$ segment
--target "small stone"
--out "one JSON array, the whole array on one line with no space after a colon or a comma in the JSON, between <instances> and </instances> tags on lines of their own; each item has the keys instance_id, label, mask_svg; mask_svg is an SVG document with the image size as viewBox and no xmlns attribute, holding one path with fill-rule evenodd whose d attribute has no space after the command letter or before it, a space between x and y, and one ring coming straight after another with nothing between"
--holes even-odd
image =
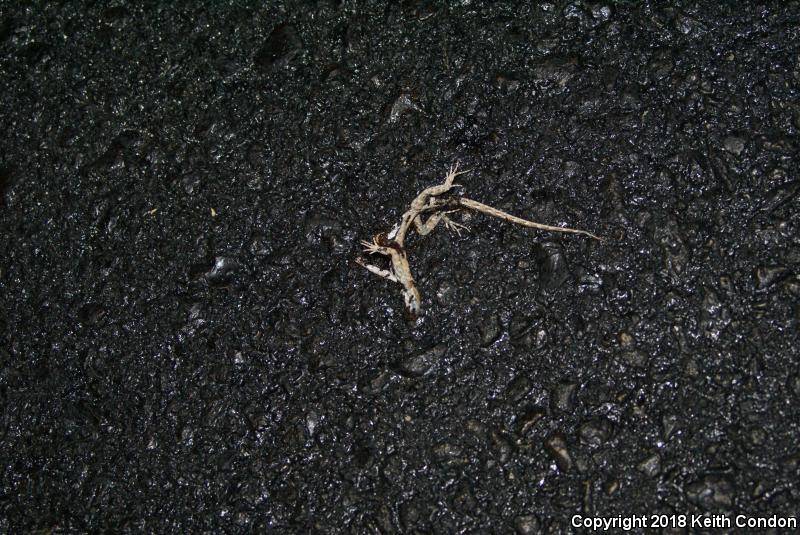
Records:
<instances>
[{"instance_id":1,"label":"small stone","mask_svg":"<svg viewBox=\"0 0 800 535\"><path fill-rule=\"evenodd\" d=\"M312 409L306 414L306 418L305 425L307 434L309 438L313 437L317 428L318 428L320 421L320 417L316 410Z\"/></svg>"},{"instance_id":2,"label":"small stone","mask_svg":"<svg viewBox=\"0 0 800 535\"><path fill-rule=\"evenodd\" d=\"M637 110L641 105L641 98L638 93L634 90L629 89L623 92L620 96L620 105L624 110L629 111Z\"/></svg>"},{"instance_id":3,"label":"small stone","mask_svg":"<svg viewBox=\"0 0 800 535\"><path fill-rule=\"evenodd\" d=\"M213 266L204 275L209 284L214 285L218 285L223 284L228 281L231 275L240 268L240 264L234 259L229 257L219 256L215 258Z\"/></svg>"},{"instance_id":4,"label":"small stone","mask_svg":"<svg viewBox=\"0 0 800 535\"><path fill-rule=\"evenodd\" d=\"M627 351L623 351L620 356L621 360L629 366L636 368L645 368L647 364L648 360L647 356L644 352L637 350L631 350Z\"/></svg>"},{"instance_id":5,"label":"small stone","mask_svg":"<svg viewBox=\"0 0 800 535\"><path fill-rule=\"evenodd\" d=\"M657 454L653 454L642 461L637 465L637 469L644 474L649 477L654 477L658 475L661 471L661 457Z\"/></svg>"},{"instance_id":6,"label":"small stone","mask_svg":"<svg viewBox=\"0 0 800 535\"><path fill-rule=\"evenodd\" d=\"M506 399L513 403L517 403L518 402L527 395L531 388L530 380L525 375L520 375L513 380L508 386L505 393Z\"/></svg>"},{"instance_id":7,"label":"small stone","mask_svg":"<svg viewBox=\"0 0 800 535\"><path fill-rule=\"evenodd\" d=\"M564 8L563 13L565 19L574 19L583 20L586 16L579 2L575 2L569 4Z\"/></svg>"},{"instance_id":8,"label":"small stone","mask_svg":"<svg viewBox=\"0 0 800 535\"><path fill-rule=\"evenodd\" d=\"M689 34L693 31L697 24L697 22L692 18L688 16L684 15L678 15L675 20L675 28L681 33L685 35Z\"/></svg>"},{"instance_id":9,"label":"small stone","mask_svg":"<svg viewBox=\"0 0 800 535\"><path fill-rule=\"evenodd\" d=\"M745 143L743 139L739 137L733 136L729 136L725 138L723 143L725 149L730 153L739 156L743 151L745 147Z\"/></svg>"},{"instance_id":10,"label":"small stone","mask_svg":"<svg viewBox=\"0 0 800 535\"><path fill-rule=\"evenodd\" d=\"M700 326L703 333L707 337L716 341L730 322L730 312L722 303L715 291L706 288L700 311Z\"/></svg>"},{"instance_id":11,"label":"small stone","mask_svg":"<svg viewBox=\"0 0 800 535\"><path fill-rule=\"evenodd\" d=\"M80 308L78 312L78 318L81 323L85 325L93 325L100 321L106 313L106 309L102 305L94 303L87 303Z\"/></svg>"},{"instance_id":12,"label":"small stone","mask_svg":"<svg viewBox=\"0 0 800 535\"><path fill-rule=\"evenodd\" d=\"M406 358L399 363L397 367L399 372L407 376L414 377L420 377L430 372L436 364L446 352L446 346L443 344L439 344L433 347Z\"/></svg>"},{"instance_id":13,"label":"small stone","mask_svg":"<svg viewBox=\"0 0 800 535\"><path fill-rule=\"evenodd\" d=\"M46 63L52 56L52 48L43 42L35 42L27 45L21 50L20 54L28 67L33 67L40 63Z\"/></svg>"},{"instance_id":14,"label":"small stone","mask_svg":"<svg viewBox=\"0 0 800 535\"><path fill-rule=\"evenodd\" d=\"M342 223L337 219L318 213L314 213L305 218L304 225L304 233L306 238L309 243L317 244L324 240L330 241L340 238L342 231Z\"/></svg>"},{"instance_id":15,"label":"small stone","mask_svg":"<svg viewBox=\"0 0 800 535\"><path fill-rule=\"evenodd\" d=\"M454 494L451 502L455 511L464 514L469 514L476 510L477 502L471 490L470 486L466 485L462 485Z\"/></svg>"},{"instance_id":16,"label":"small stone","mask_svg":"<svg viewBox=\"0 0 800 535\"><path fill-rule=\"evenodd\" d=\"M266 236L260 235L255 235L251 240L249 248L250 251L254 256L263 258L272 254L273 250L273 243Z\"/></svg>"},{"instance_id":17,"label":"small stone","mask_svg":"<svg viewBox=\"0 0 800 535\"><path fill-rule=\"evenodd\" d=\"M706 510L716 510L720 508L730 508L733 504L734 488L729 479L722 475L712 474L707 474L686 486L685 493L688 500L698 506Z\"/></svg>"},{"instance_id":18,"label":"small stone","mask_svg":"<svg viewBox=\"0 0 800 535\"><path fill-rule=\"evenodd\" d=\"M574 405L574 399L577 388L577 383L562 382L551 391L550 401L551 399L551 409L555 412L570 412Z\"/></svg>"},{"instance_id":19,"label":"small stone","mask_svg":"<svg viewBox=\"0 0 800 535\"><path fill-rule=\"evenodd\" d=\"M6 201L6 193L11 185L12 181L12 174L10 168L6 168L0 167L0 208L12 203Z\"/></svg>"},{"instance_id":20,"label":"small stone","mask_svg":"<svg viewBox=\"0 0 800 535\"><path fill-rule=\"evenodd\" d=\"M270 157L269 149L258 141L249 146L246 152L246 159L250 166L256 169L262 169L268 165Z\"/></svg>"},{"instance_id":21,"label":"small stone","mask_svg":"<svg viewBox=\"0 0 800 535\"><path fill-rule=\"evenodd\" d=\"M582 444L593 447L598 447L605 443L610 437L612 433L612 425L607 419L603 418L584 423L579 429L579 438Z\"/></svg>"},{"instance_id":22,"label":"small stone","mask_svg":"<svg viewBox=\"0 0 800 535\"><path fill-rule=\"evenodd\" d=\"M403 504L400 508L399 518L405 531L410 531L420 520L422 514L417 506L414 502L410 501Z\"/></svg>"},{"instance_id":23,"label":"small stone","mask_svg":"<svg viewBox=\"0 0 800 535\"><path fill-rule=\"evenodd\" d=\"M433 451L436 456L440 458L451 458L460 455L462 450L457 446L450 443L444 442L439 444L434 447Z\"/></svg>"},{"instance_id":24,"label":"small stone","mask_svg":"<svg viewBox=\"0 0 800 535\"><path fill-rule=\"evenodd\" d=\"M503 94L507 95L515 92L520 86L520 82L514 77L510 75L506 74L498 74L495 78L494 83L495 87L500 90Z\"/></svg>"},{"instance_id":25,"label":"small stone","mask_svg":"<svg viewBox=\"0 0 800 535\"><path fill-rule=\"evenodd\" d=\"M539 84L546 85L554 84L563 89L575 75L578 70L579 63L577 57L562 57L550 56L534 66L529 72L531 80ZM541 43L545 48L557 46L557 41L553 40L548 40Z\"/></svg>"},{"instance_id":26,"label":"small stone","mask_svg":"<svg viewBox=\"0 0 800 535\"><path fill-rule=\"evenodd\" d=\"M535 251L537 264L539 268L539 276L540 286L546 290L553 290L559 287L566 281L569 276L569 272L566 259L559 245L551 242L546 242L537 246Z\"/></svg>"},{"instance_id":27,"label":"small stone","mask_svg":"<svg viewBox=\"0 0 800 535\"><path fill-rule=\"evenodd\" d=\"M374 376L363 382L359 385L362 392L366 393L375 394L384 390L391 384L393 380L397 379L398 375L393 371L384 369L376 373Z\"/></svg>"},{"instance_id":28,"label":"small stone","mask_svg":"<svg viewBox=\"0 0 800 535\"><path fill-rule=\"evenodd\" d=\"M496 314L485 317L485 318L478 328L480 334L481 342L480 341L482 347L487 347L494 343L499 337L501 333L501 327L499 318Z\"/></svg>"},{"instance_id":29,"label":"small stone","mask_svg":"<svg viewBox=\"0 0 800 535\"><path fill-rule=\"evenodd\" d=\"M772 286L783 278L788 272L787 268L780 266L760 266L754 270L754 277L756 281L756 288L759 290L763 290Z\"/></svg>"},{"instance_id":30,"label":"small stone","mask_svg":"<svg viewBox=\"0 0 800 535\"><path fill-rule=\"evenodd\" d=\"M751 493L751 497L757 499L762 497L767 493L768 488L764 481L757 480L755 485L754 485Z\"/></svg>"},{"instance_id":31,"label":"small stone","mask_svg":"<svg viewBox=\"0 0 800 535\"><path fill-rule=\"evenodd\" d=\"M457 466L465 464L468 460L463 456L463 452L462 448L455 444L444 442L434 446L433 451L434 456L445 466Z\"/></svg>"},{"instance_id":32,"label":"small stone","mask_svg":"<svg viewBox=\"0 0 800 535\"><path fill-rule=\"evenodd\" d=\"M612 14L611 6L600 4L595 4L590 7L590 11L593 18L598 21L604 22L610 19Z\"/></svg>"},{"instance_id":33,"label":"small stone","mask_svg":"<svg viewBox=\"0 0 800 535\"><path fill-rule=\"evenodd\" d=\"M545 410L539 407L535 407L528 410L521 416L517 419L515 427L518 434L522 436L527 435L533 428L546 414Z\"/></svg>"},{"instance_id":34,"label":"small stone","mask_svg":"<svg viewBox=\"0 0 800 535\"><path fill-rule=\"evenodd\" d=\"M201 181L199 176L195 174L186 174L181 179L181 183L185 192L190 195L199 189Z\"/></svg>"},{"instance_id":35,"label":"small stone","mask_svg":"<svg viewBox=\"0 0 800 535\"><path fill-rule=\"evenodd\" d=\"M778 461L785 473L790 474L795 473L800 465L800 452L796 452L785 456L779 459Z\"/></svg>"},{"instance_id":36,"label":"small stone","mask_svg":"<svg viewBox=\"0 0 800 535\"><path fill-rule=\"evenodd\" d=\"M618 340L620 347L625 348L633 347L635 340L633 336L629 332L623 331L618 335Z\"/></svg>"},{"instance_id":37,"label":"small stone","mask_svg":"<svg viewBox=\"0 0 800 535\"><path fill-rule=\"evenodd\" d=\"M500 433L493 430L489 436L491 442L493 454L501 465L507 463L511 456L513 451L511 443Z\"/></svg>"},{"instance_id":38,"label":"small stone","mask_svg":"<svg viewBox=\"0 0 800 535\"><path fill-rule=\"evenodd\" d=\"M555 461L558 468L561 472L567 472L571 469L573 462L567 447L566 439L562 433L554 433L545 440L544 444L548 452Z\"/></svg>"},{"instance_id":39,"label":"small stone","mask_svg":"<svg viewBox=\"0 0 800 535\"><path fill-rule=\"evenodd\" d=\"M469 419L465 424L465 429L470 433L480 439L486 438L487 429L485 425L479 421L474 419Z\"/></svg>"},{"instance_id":40,"label":"small stone","mask_svg":"<svg viewBox=\"0 0 800 535\"><path fill-rule=\"evenodd\" d=\"M437 289L436 296L437 303L443 307L449 307L455 305L459 299L459 287L453 282L449 280L445 280Z\"/></svg>"},{"instance_id":41,"label":"small stone","mask_svg":"<svg viewBox=\"0 0 800 535\"><path fill-rule=\"evenodd\" d=\"M389 119L390 124L398 121L402 115L409 111L419 111L420 108L413 102L408 94L404 93L399 95L390 108Z\"/></svg>"},{"instance_id":42,"label":"small stone","mask_svg":"<svg viewBox=\"0 0 800 535\"><path fill-rule=\"evenodd\" d=\"M588 456L585 455L584 452L578 451L572 456L575 470L579 473L584 474L588 474L593 467L593 463Z\"/></svg>"},{"instance_id":43,"label":"small stone","mask_svg":"<svg viewBox=\"0 0 800 535\"><path fill-rule=\"evenodd\" d=\"M669 75L674 70L674 61L672 53L666 49L660 53L650 61L648 67L653 76L656 80L663 79Z\"/></svg>"},{"instance_id":44,"label":"small stone","mask_svg":"<svg viewBox=\"0 0 800 535\"><path fill-rule=\"evenodd\" d=\"M540 533L540 523L537 517L531 513L527 515L519 516L515 518L514 523L515 530L518 535L532 535Z\"/></svg>"},{"instance_id":45,"label":"small stone","mask_svg":"<svg viewBox=\"0 0 800 535\"><path fill-rule=\"evenodd\" d=\"M754 446L759 446L763 445L767 438L766 433L763 428L757 428L750 431L749 435L749 439L750 443Z\"/></svg>"},{"instance_id":46,"label":"small stone","mask_svg":"<svg viewBox=\"0 0 800 535\"><path fill-rule=\"evenodd\" d=\"M123 20L129 16L129 11L123 6L114 6L103 11L101 16L106 23L112 24Z\"/></svg>"},{"instance_id":47,"label":"small stone","mask_svg":"<svg viewBox=\"0 0 800 535\"><path fill-rule=\"evenodd\" d=\"M764 195L761 207L764 212L770 212L775 210L786 204L796 197L800 191L800 180L791 180L793 181L784 182L772 188Z\"/></svg>"},{"instance_id":48,"label":"small stone","mask_svg":"<svg viewBox=\"0 0 800 535\"><path fill-rule=\"evenodd\" d=\"M547 340L547 332L538 318L530 318L518 313L512 317L509 327L509 333L512 345L526 350L537 349L543 347Z\"/></svg>"},{"instance_id":49,"label":"small stone","mask_svg":"<svg viewBox=\"0 0 800 535\"><path fill-rule=\"evenodd\" d=\"M791 392L798 398L800 398L800 374L794 374L788 378L788 387Z\"/></svg>"},{"instance_id":50,"label":"small stone","mask_svg":"<svg viewBox=\"0 0 800 535\"><path fill-rule=\"evenodd\" d=\"M204 305L200 302L195 302L191 304L191 305L187 314L187 320L192 322L202 318L201 317L204 310Z\"/></svg>"},{"instance_id":51,"label":"small stone","mask_svg":"<svg viewBox=\"0 0 800 535\"><path fill-rule=\"evenodd\" d=\"M677 428L678 421L678 417L674 415L665 415L662 419L662 433L664 440L669 440L673 435Z\"/></svg>"},{"instance_id":52,"label":"small stone","mask_svg":"<svg viewBox=\"0 0 800 535\"><path fill-rule=\"evenodd\" d=\"M287 65L302 48L302 43L294 26L290 24L283 24L277 26L272 32L263 46L254 57L254 63L262 70L267 71Z\"/></svg>"},{"instance_id":53,"label":"small stone","mask_svg":"<svg viewBox=\"0 0 800 535\"><path fill-rule=\"evenodd\" d=\"M698 363L694 358L691 357L687 359L684 368L684 372L687 376L692 377L698 377L700 373L700 367Z\"/></svg>"}]
</instances>

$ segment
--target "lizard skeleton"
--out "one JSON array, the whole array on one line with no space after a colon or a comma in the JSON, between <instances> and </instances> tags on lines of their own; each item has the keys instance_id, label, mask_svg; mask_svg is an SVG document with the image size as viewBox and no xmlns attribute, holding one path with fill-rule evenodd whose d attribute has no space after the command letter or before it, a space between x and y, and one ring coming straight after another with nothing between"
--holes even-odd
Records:
<instances>
[{"instance_id":1,"label":"lizard skeleton","mask_svg":"<svg viewBox=\"0 0 800 535\"><path fill-rule=\"evenodd\" d=\"M463 197L442 197L461 185L453 183L455 177L470 171L459 171L457 164L450 168L442 184L424 189L412 202L409 209L403 215L400 222L388 234L382 233L375 235L371 242L361 240L365 253L372 255L377 254L389 257L391 264L390 271L367 263L361 256L355 260L369 271L379 276L400 284L403 288L402 292L407 313L412 317L418 317L421 311L421 295L416 286L409 264L405 247L405 238L412 225L420 236L428 235L442 220L449 229L458 233L467 227L451 220L447 215L463 208L477 211L507 221L531 228L556 232L582 234L597 240L602 240L598 236L583 230L547 225L526 220L471 199ZM430 214L424 222L422 219L425 214Z\"/></svg>"}]
</instances>

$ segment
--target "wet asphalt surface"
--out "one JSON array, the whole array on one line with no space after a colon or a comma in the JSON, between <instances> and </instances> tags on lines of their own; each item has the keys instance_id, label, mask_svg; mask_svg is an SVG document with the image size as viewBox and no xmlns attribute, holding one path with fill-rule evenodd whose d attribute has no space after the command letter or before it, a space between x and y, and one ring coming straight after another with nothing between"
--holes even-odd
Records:
<instances>
[{"instance_id":1,"label":"wet asphalt surface","mask_svg":"<svg viewBox=\"0 0 800 535\"><path fill-rule=\"evenodd\" d=\"M87 3L0 4L0 411L0 533L510 533L569 532L571 516L653 514L800 515L799 244L800 4L788 1L733 7L548 3L492 4L462 2L281 2L259 8L243 2L171 7ZM419 190L438 183L456 160L473 171L459 178L466 196L542 223L582 228L606 240L528 230L478 214L452 214L470 233L410 234L408 253L423 298L423 317L406 320L399 288L356 265L360 241L392 227Z\"/></svg>"}]
</instances>

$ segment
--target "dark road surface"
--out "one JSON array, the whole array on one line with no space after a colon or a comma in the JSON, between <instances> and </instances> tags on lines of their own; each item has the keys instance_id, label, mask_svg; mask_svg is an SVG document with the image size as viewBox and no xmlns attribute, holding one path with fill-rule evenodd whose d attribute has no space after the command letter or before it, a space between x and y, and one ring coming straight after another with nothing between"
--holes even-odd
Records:
<instances>
[{"instance_id":1,"label":"dark road surface","mask_svg":"<svg viewBox=\"0 0 800 535\"><path fill-rule=\"evenodd\" d=\"M140 3L0 2L0 533L532 534L572 532L573 519L657 514L791 518L800 515L800 186L800 3L645 3L357 1L307 2ZM442 228L406 241L425 312L417 322L405 320L399 288L356 265L362 241L393 226L420 190L439 183L453 162L473 171L458 178L468 197L540 223L586 229L605 240L521 228L480 214L450 214L472 230L459 236Z\"/></svg>"}]
</instances>

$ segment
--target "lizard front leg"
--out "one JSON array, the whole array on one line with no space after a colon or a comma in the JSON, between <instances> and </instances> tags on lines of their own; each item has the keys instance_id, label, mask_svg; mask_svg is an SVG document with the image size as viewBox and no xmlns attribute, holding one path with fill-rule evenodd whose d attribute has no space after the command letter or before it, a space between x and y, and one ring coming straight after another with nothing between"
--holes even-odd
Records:
<instances>
[{"instance_id":1,"label":"lizard front leg","mask_svg":"<svg viewBox=\"0 0 800 535\"><path fill-rule=\"evenodd\" d=\"M357 258L356 262L370 272L380 277L384 278L393 282L399 282L398 280L390 270L382 269L374 265L366 263L363 258Z\"/></svg>"},{"instance_id":2,"label":"lizard front leg","mask_svg":"<svg viewBox=\"0 0 800 535\"><path fill-rule=\"evenodd\" d=\"M393 282L400 282L391 270L383 269L371 264L369 264L362 258L360 257L356 259L357 263L372 273ZM381 246L378 242L377 237L374 237L372 242L369 242L362 240L361 243L364 247L364 252L368 254L378 254L391 257L395 251L387 247Z\"/></svg>"},{"instance_id":3,"label":"lizard front leg","mask_svg":"<svg viewBox=\"0 0 800 535\"><path fill-rule=\"evenodd\" d=\"M426 235L433 231L440 221L444 221L448 229L455 231L460 234L460 229L466 229L466 227L454 222L446 214L458 211L442 212L433 214L423 223L421 213L426 210L437 207L436 197L449 193L451 189L462 186L453 182L455 177L469 172L470 170L459 171L457 163L449 169L444 181L441 185L430 187L423 191L412 204L411 214L413 219L413 223L418 234L422 236Z\"/></svg>"}]
</instances>

